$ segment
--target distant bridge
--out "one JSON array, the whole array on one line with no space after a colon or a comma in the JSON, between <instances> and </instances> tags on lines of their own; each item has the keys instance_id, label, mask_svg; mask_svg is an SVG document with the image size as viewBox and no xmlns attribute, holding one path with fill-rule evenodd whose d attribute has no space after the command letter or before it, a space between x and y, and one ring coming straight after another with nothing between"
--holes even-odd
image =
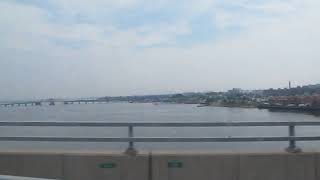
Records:
<instances>
[{"instance_id":1,"label":"distant bridge","mask_svg":"<svg viewBox=\"0 0 320 180\"><path fill-rule=\"evenodd\" d=\"M91 104L98 103L106 103L110 101L104 100L99 100L95 99L97 100L71 100L61 101L65 104L72 104L76 103L80 104L84 104L93 103Z\"/></svg>"},{"instance_id":2,"label":"distant bridge","mask_svg":"<svg viewBox=\"0 0 320 180\"><path fill-rule=\"evenodd\" d=\"M92 103L90 104L99 103L106 103L110 101L102 99L79 99L77 100L46 100L34 101L16 102L4 103L0 104L0 107L6 107L23 106L43 106L41 105L46 104L52 106L53 106L57 103L62 103L66 105L71 104L87 104Z\"/></svg>"},{"instance_id":3,"label":"distant bridge","mask_svg":"<svg viewBox=\"0 0 320 180\"><path fill-rule=\"evenodd\" d=\"M40 106L42 105L41 101L31 101L27 102L16 102L8 103L0 104L1 107L6 107L21 106Z\"/></svg>"}]
</instances>

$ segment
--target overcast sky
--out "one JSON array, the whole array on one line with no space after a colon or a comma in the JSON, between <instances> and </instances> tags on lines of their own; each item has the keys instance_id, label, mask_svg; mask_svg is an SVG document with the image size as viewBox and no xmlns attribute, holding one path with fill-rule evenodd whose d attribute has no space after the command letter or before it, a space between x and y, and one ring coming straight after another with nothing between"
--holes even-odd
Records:
<instances>
[{"instance_id":1,"label":"overcast sky","mask_svg":"<svg viewBox=\"0 0 320 180\"><path fill-rule=\"evenodd\" d=\"M103 96L151 94L198 91L226 90L235 87L246 89L256 89L285 87L290 79L294 85L314 84L320 82L320 0L314 0L151 0L8 0L0 0L0 99Z\"/></svg>"}]
</instances>

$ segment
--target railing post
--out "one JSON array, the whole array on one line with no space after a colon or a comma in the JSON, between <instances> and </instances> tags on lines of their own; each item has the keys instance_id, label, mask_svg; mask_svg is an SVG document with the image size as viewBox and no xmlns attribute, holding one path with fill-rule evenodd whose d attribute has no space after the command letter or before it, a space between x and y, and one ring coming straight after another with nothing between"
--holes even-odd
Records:
<instances>
[{"instance_id":1,"label":"railing post","mask_svg":"<svg viewBox=\"0 0 320 180\"><path fill-rule=\"evenodd\" d=\"M137 154L137 151L134 147L134 143L133 141L129 141L129 146L125 152L125 154L133 156ZM131 125L129 125L128 130L128 136L129 138L133 138L134 137L133 126Z\"/></svg>"},{"instance_id":2,"label":"railing post","mask_svg":"<svg viewBox=\"0 0 320 180\"><path fill-rule=\"evenodd\" d=\"M286 148L286 151L290 153L297 153L301 152L301 149L300 148L296 146L296 141L294 140L289 140L289 147ZM295 125L289 125L289 137L295 137Z\"/></svg>"}]
</instances>

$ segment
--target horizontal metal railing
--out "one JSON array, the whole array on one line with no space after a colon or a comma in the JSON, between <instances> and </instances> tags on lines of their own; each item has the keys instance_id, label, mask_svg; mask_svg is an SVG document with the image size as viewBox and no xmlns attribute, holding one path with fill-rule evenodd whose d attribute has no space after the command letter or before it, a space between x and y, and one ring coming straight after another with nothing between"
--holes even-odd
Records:
<instances>
[{"instance_id":1,"label":"horizontal metal railing","mask_svg":"<svg viewBox=\"0 0 320 180\"><path fill-rule=\"evenodd\" d=\"M38 178L28 177L16 176L0 175L0 180L58 180L56 179L50 179Z\"/></svg>"},{"instance_id":2,"label":"horizontal metal railing","mask_svg":"<svg viewBox=\"0 0 320 180\"><path fill-rule=\"evenodd\" d=\"M12 136L0 137L0 141L39 141L84 142L128 142L129 146L126 152L130 154L135 153L134 142L250 142L273 141L289 141L289 146L286 150L289 152L298 152L301 150L296 145L296 141L320 141L320 136L295 136L295 126L320 126L320 122L254 122L164 122L160 123L154 122L132 122L128 123L116 122L33 122L4 122L0 122L0 126L14 126L41 127L45 126L52 127L128 127L128 137L33 137L35 136L27 137L26 136L20 137ZM254 127L252 126L260 127L264 126L269 127L279 126L288 127L288 136L252 137L134 137L134 127Z\"/></svg>"},{"instance_id":3,"label":"horizontal metal railing","mask_svg":"<svg viewBox=\"0 0 320 180\"><path fill-rule=\"evenodd\" d=\"M320 126L320 121L300 121L294 122L296 121L265 122L160 122L162 123L156 122L57 122L35 121L29 121L25 122L21 121L17 122L18 121L0 121L0 126L55 126L78 127L117 127L127 127L131 126L140 127L227 127L235 127L240 126L238 127L257 126L292 126L290 125L297 126Z\"/></svg>"}]
</instances>

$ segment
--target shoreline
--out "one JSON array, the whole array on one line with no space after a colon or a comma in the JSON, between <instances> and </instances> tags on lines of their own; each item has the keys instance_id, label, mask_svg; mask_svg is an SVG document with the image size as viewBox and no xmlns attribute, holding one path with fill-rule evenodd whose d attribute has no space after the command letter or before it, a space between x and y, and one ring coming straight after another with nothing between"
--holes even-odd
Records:
<instances>
[{"instance_id":1,"label":"shoreline","mask_svg":"<svg viewBox=\"0 0 320 180\"><path fill-rule=\"evenodd\" d=\"M243 108L250 109L248 108L252 109L257 108L257 106L243 105L207 105L210 107L220 107L235 108Z\"/></svg>"},{"instance_id":2,"label":"shoreline","mask_svg":"<svg viewBox=\"0 0 320 180\"><path fill-rule=\"evenodd\" d=\"M249 109L258 108L258 106L256 105L240 104L231 104L215 103L211 103L209 104L201 104L197 107L220 107L235 108L244 108Z\"/></svg>"}]
</instances>

